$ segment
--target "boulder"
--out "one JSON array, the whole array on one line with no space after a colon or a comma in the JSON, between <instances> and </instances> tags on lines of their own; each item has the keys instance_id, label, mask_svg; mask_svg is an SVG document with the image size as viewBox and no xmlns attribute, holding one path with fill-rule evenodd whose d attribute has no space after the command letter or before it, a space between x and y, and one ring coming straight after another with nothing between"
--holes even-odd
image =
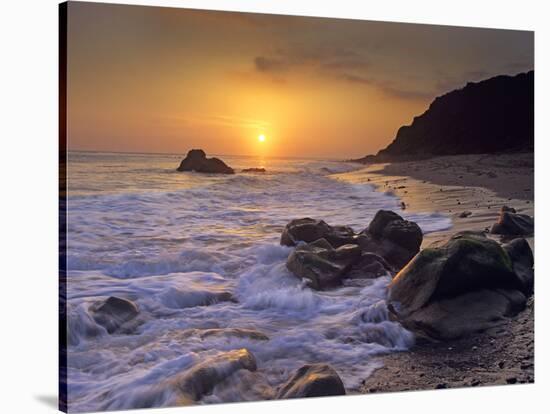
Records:
<instances>
[{"instance_id":1,"label":"boulder","mask_svg":"<svg viewBox=\"0 0 550 414\"><path fill-rule=\"evenodd\" d=\"M322 238L328 241L334 247L339 247L346 244L354 243L354 230L347 226L331 226L322 220L316 220L311 218L293 219L286 225L281 236L280 245L291 246L297 245L299 241L310 243Z\"/></svg>"},{"instance_id":2,"label":"boulder","mask_svg":"<svg viewBox=\"0 0 550 414\"><path fill-rule=\"evenodd\" d=\"M515 209L504 206L500 210L500 215L496 222L492 227L490 232L493 234L508 235L512 236L519 235L527 235L525 236L533 235L534 231L534 219L528 215L516 213Z\"/></svg>"},{"instance_id":3,"label":"boulder","mask_svg":"<svg viewBox=\"0 0 550 414\"><path fill-rule=\"evenodd\" d=\"M405 220L399 215L393 211L379 210L367 228L357 236L356 241L361 247L362 251L375 253L381 256L390 264L394 267L400 269L414 257L418 253L423 237L422 231L416 223Z\"/></svg>"},{"instance_id":4,"label":"boulder","mask_svg":"<svg viewBox=\"0 0 550 414\"><path fill-rule=\"evenodd\" d=\"M288 223L282 233L280 243L286 246L299 246L288 258L287 267L296 275L310 280L312 288L319 289L337 284L343 276L358 279L372 278L395 273L395 269L400 269L417 253L422 242L422 231L416 223L405 220L399 215L391 211L380 210L376 214L369 227L357 235L350 226L330 226L325 221L308 218L295 219ZM301 241L307 244L300 247Z\"/></svg>"},{"instance_id":5,"label":"boulder","mask_svg":"<svg viewBox=\"0 0 550 414\"><path fill-rule=\"evenodd\" d=\"M327 364L310 364L305 365L298 369L290 379L286 383L282 385L277 394L277 399L316 397L342 395L346 394L345 388L341 379L335 370Z\"/></svg>"},{"instance_id":6,"label":"boulder","mask_svg":"<svg viewBox=\"0 0 550 414\"><path fill-rule=\"evenodd\" d=\"M519 290L505 290L501 289L493 290L484 289L453 297L432 302L400 321L405 328L415 332L418 337L433 340L451 340L488 329L506 321L506 318L515 315L525 307L526 298Z\"/></svg>"},{"instance_id":7,"label":"boulder","mask_svg":"<svg viewBox=\"0 0 550 414\"><path fill-rule=\"evenodd\" d=\"M384 258L374 253L365 252L364 251L356 262L354 262L349 271L345 275L346 278L355 279L373 279L381 276L392 275L394 274L394 270L387 262Z\"/></svg>"},{"instance_id":8,"label":"boulder","mask_svg":"<svg viewBox=\"0 0 550 414\"><path fill-rule=\"evenodd\" d=\"M308 244L300 244L296 248L288 257L286 265L289 270L297 276L301 278L307 279L309 286L317 290L338 285L345 274L358 259L361 255L361 251L358 245L350 244L344 245L334 249L329 242L324 239L320 239Z\"/></svg>"},{"instance_id":9,"label":"boulder","mask_svg":"<svg viewBox=\"0 0 550 414\"><path fill-rule=\"evenodd\" d=\"M369 225L366 230L374 237L381 238L386 227L390 222L403 220L403 218L398 214L392 211L386 210L379 210Z\"/></svg>"},{"instance_id":10,"label":"boulder","mask_svg":"<svg viewBox=\"0 0 550 414\"><path fill-rule=\"evenodd\" d=\"M207 158L205 152L200 149L193 149L188 152L186 157L181 161L180 165L177 169L177 171L192 171L200 173L229 174L234 174L234 170L228 166L221 160L217 158Z\"/></svg>"},{"instance_id":11,"label":"boulder","mask_svg":"<svg viewBox=\"0 0 550 414\"><path fill-rule=\"evenodd\" d=\"M500 244L486 237L484 233L462 232L454 235L443 246L424 249L398 273L389 285L389 310L394 319L398 320L407 328L434 339L450 339L483 329L517 312L525 305L528 282L527 270L521 276L515 269L516 267L527 268L529 264L527 247L521 242L517 242L508 249L518 256L513 258Z\"/></svg>"},{"instance_id":12,"label":"boulder","mask_svg":"<svg viewBox=\"0 0 550 414\"><path fill-rule=\"evenodd\" d=\"M132 301L117 297L112 296L103 301L99 301L90 306L89 310L96 323L104 327L110 334L114 333L127 323L132 320L138 315L139 311L136 305Z\"/></svg>"},{"instance_id":13,"label":"boulder","mask_svg":"<svg viewBox=\"0 0 550 414\"><path fill-rule=\"evenodd\" d=\"M181 375L176 381L177 386L184 397L184 400L198 401L205 395L211 393L215 386L229 377L234 373L242 369L254 372L257 368L256 361L252 353L243 348L222 353L207 359L195 365Z\"/></svg>"},{"instance_id":14,"label":"boulder","mask_svg":"<svg viewBox=\"0 0 550 414\"><path fill-rule=\"evenodd\" d=\"M502 246L512 261L513 268L522 286L521 290L524 294L529 296L533 293L534 283L534 260L533 253L527 241L523 238L517 238Z\"/></svg>"}]
</instances>

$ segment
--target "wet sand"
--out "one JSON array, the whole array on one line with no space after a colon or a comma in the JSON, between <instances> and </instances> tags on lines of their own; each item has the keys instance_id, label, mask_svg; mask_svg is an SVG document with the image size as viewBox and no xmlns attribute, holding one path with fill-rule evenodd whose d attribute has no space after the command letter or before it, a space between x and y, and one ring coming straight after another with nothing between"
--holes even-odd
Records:
<instances>
[{"instance_id":1,"label":"wet sand","mask_svg":"<svg viewBox=\"0 0 550 414\"><path fill-rule=\"evenodd\" d=\"M405 162L390 164L374 164L355 172L346 175L346 179L358 183L368 182L376 186L379 191L389 191L400 197L406 211L424 212L433 211L449 215L452 219L454 225L450 230L427 235L423 242L423 247L446 238L456 232L466 230L488 230L496 220L503 205L513 207L520 213L534 216L534 165L533 154L522 153L499 155L471 155L439 157L427 160ZM463 212L471 212L467 217L459 217ZM533 246L532 238L528 241Z\"/></svg>"},{"instance_id":2,"label":"wet sand","mask_svg":"<svg viewBox=\"0 0 550 414\"><path fill-rule=\"evenodd\" d=\"M496 219L502 206L507 205L524 214L534 215L534 165L533 154L509 154L505 155L473 155L440 157L427 160L387 164L373 164L346 177L355 182L370 182L381 191L390 191L400 197L406 211L435 211L447 214L452 218L453 226L450 230L430 234L423 240L423 247L444 240L450 235L463 230L488 230ZM366 393L492 385L528 383L534 382L534 299L531 297L525 310L505 323L488 331L458 340L441 343L418 343L409 351L379 357L384 366L373 373L364 383L361 392ZM534 250L534 237L527 239ZM471 212L467 217L461 217L462 212Z\"/></svg>"}]
</instances>

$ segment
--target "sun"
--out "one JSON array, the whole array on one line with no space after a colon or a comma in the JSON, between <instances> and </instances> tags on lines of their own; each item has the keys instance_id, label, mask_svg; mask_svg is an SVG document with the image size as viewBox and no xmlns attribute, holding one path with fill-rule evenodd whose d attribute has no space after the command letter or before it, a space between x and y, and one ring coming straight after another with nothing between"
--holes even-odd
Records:
<instances>
[{"instance_id":1,"label":"sun","mask_svg":"<svg viewBox=\"0 0 550 414\"><path fill-rule=\"evenodd\" d=\"M258 141L261 142L265 142L266 138L264 134L260 134L258 137Z\"/></svg>"}]
</instances>

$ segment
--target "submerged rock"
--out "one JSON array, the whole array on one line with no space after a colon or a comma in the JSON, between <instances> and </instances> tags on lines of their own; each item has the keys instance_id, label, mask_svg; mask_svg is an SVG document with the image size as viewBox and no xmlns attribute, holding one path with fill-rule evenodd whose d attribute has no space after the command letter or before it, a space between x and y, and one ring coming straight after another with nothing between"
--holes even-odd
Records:
<instances>
[{"instance_id":1,"label":"submerged rock","mask_svg":"<svg viewBox=\"0 0 550 414\"><path fill-rule=\"evenodd\" d=\"M177 171L192 171L200 173L230 174L234 174L234 170L228 166L221 160L217 158L207 158L205 152L200 149L193 149L188 152L186 157L181 161L180 165L177 169Z\"/></svg>"},{"instance_id":2,"label":"submerged rock","mask_svg":"<svg viewBox=\"0 0 550 414\"><path fill-rule=\"evenodd\" d=\"M186 399L194 401L198 401L205 395L211 393L215 386L226 379L239 370L244 369L254 372L257 368L255 357L245 348L222 353L201 362L192 367L184 373L176 380L177 386Z\"/></svg>"},{"instance_id":3,"label":"submerged rock","mask_svg":"<svg viewBox=\"0 0 550 414\"><path fill-rule=\"evenodd\" d=\"M290 246L295 246L301 241L310 243L322 238L328 241L334 247L339 247L346 244L354 243L354 230L347 226L331 226L322 220L317 220L310 218L303 218L301 219L295 219L286 225L281 236L281 245Z\"/></svg>"},{"instance_id":4,"label":"submerged rock","mask_svg":"<svg viewBox=\"0 0 550 414\"><path fill-rule=\"evenodd\" d=\"M312 364L310 365L305 365L298 369L294 374L279 390L277 394L277 399L316 397L342 395L346 394L345 388L341 379L335 370L327 364Z\"/></svg>"},{"instance_id":5,"label":"submerged rock","mask_svg":"<svg viewBox=\"0 0 550 414\"><path fill-rule=\"evenodd\" d=\"M532 286L532 280L526 269L521 275L514 269L529 267L529 246L520 242L508 247L512 256L497 242L486 237L484 233L462 232L454 235L441 247L427 248L421 252L398 273L389 286L389 312L406 327L421 335L436 339L451 339L490 327L522 309L526 301L525 295L529 293L528 285Z\"/></svg>"},{"instance_id":6,"label":"submerged rock","mask_svg":"<svg viewBox=\"0 0 550 414\"><path fill-rule=\"evenodd\" d=\"M534 219L528 215L516 213L515 209L503 205L500 212L500 215L496 223L492 227L490 232L493 234L508 235L532 235L534 232Z\"/></svg>"},{"instance_id":7,"label":"submerged rock","mask_svg":"<svg viewBox=\"0 0 550 414\"><path fill-rule=\"evenodd\" d=\"M214 328L208 329L202 331L199 336L203 339L210 337L229 337L246 338L256 340L269 340L269 337L263 333L252 329L240 328Z\"/></svg>"},{"instance_id":8,"label":"submerged rock","mask_svg":"<svg viewBox=\"0 0 550 414\"><path fill-rule=\"evenodd\" d=\"M346 272L357 261L361 255L361 251L359 246L351 244L343 245L336 249L331 246L329 242L324 239L319 239L312 243L299 245L289 256L286 264L288 269L298 277L307 279L310 287L317 290L338 285Z\"/></svg>"},{"instance_id":9,"label":"submerged rock","mask_svg":"<svg viewBox=\"0 0 550 414\"><path fill-rule=\"evenodd\" d=\"M393 211L379 210L369 225L357 238L357 242L363 251L376 253L384 258L394 267L400 268L410 261L419 251L423 238L422 230L416 223L405 220L399 215Z\"/></svg>"},{"instance_id":10,"label":"submerged rock","mask_svg":"<svg viewBox=\"0 0 550 414\"><path fill-rule=\"evenodd\" d=\"M174 288L169 288L158 297L166 307L174 309L180 309L199 306L207 306L223 302L231 302L236 303L237 301L230 291L207 289L202 290L194 289L189 289L188 291L184 291Z\"/></svg>"},{"instance_id":11,"label":"submerged rock","mask_svg":"<svg viewBox=\"0 0 550 414\"><path fill-rule=\"evenodd\" d=\"M125 324L136 317L138 315L139 311L136 305L129 300L117 297L111 296L104 301L100 301L93 304L89 309L95 322L104 327L110 334L115 332Z\"/></svg>"}]
</instances>

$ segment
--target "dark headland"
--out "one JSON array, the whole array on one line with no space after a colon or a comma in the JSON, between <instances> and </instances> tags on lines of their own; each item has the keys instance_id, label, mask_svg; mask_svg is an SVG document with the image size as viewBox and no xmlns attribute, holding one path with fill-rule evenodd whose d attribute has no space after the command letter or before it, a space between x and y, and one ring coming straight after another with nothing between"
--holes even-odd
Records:
<instances>
[{"instance_id":1,"label":"dark headland","mask_svg":"<svg viewBox=\"0 0 550 414\"><path fill-rule=\"evenodd\" d=\"M447 93L436 98L422 115L415 117L410 125L400 127L395 138L390 144L375 155L369 155L352 161L367 163L394 162L450 155L516 152L526 152L533 151L534 145L534 71L511 76L502 75L475 83L471 82L462 88Z\"/></svg>"}]
</instances>

